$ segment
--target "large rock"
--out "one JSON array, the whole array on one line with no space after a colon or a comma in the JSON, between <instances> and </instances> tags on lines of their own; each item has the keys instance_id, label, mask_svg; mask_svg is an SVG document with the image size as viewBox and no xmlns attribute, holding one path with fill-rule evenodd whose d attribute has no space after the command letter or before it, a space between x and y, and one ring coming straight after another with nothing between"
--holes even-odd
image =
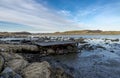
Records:
<instances>
[{"instance_id":1,"label":"large rock","mask_svg":"<svg viewBox=\"0 0 120 78\"><path fill-rule=\"evenodd\" d=\"M51 75L50 69L49 71L50 66L48 62L45 61L40 63L35 62L37 63L33 63L24 69L23 69L22 73L24 78L50 78L50 73Z\"/></svg>"},{"instance_id":2,"label":"large rock","mask_svg":"<svg viewBox=\"0 0 120 78\"><path fill-rule=\"evenodd\" d=\"M48 49L47 52L49 54L54 54L56 52L52 49Z\"/></svg>"},{"instance_id":3,"label":"large rock","mask_svg":"<svg viewBox=\"0 0 120 78\"><path fill-rule=\"evenodd\" d=\"M3 68L4 62L4 58L0 55L0 72Z\"/></svg>"},{"instance_id":4,"label":"large rock","mask_svg":"<svg viewBox=\"0 0 120 78\"><path fill-rule=\"evenodd\" d=\"M62 67L56 67L58 68L51 69L52 75L51 73L51 78L75 78L71 75L66 73Z\"/></svg>"},{"instance_id":5,"label":"large rock","mask_svg":"<svg viewBox=\"0 0 120 78\"><path fill-rule=\"evenodd\" d=\"M15 73L11 68L7 67L6 67L0 75L0 78L22 78L19 74Z\"/></svg>"},{"instance_id":6,"label":"large rock","mask_svg":"<svg viewBox=\"0 0 120 78\"><path fill-rule=\"evenodd\" d=\"M70 52L76 52L77 50L77 48L73 46L67 46L67 51Z\"/></svg>"},{"instance_id":7,"label":"large rock","mask_svg":"<svg viewBox=\"0 0 120 78\"><path fill-rule=\"evenodd\" d=\"M7 62L7 66L8 66L14 70L15 71L19 71L24 68L28 65L28 62L23 59L15 59L11 60Z\"/></svg>"},{"instance_id":8,"label":"large rock","mask_svg":"<svg viewBox=\"0 0 120 78\"><path fill-rule=\"evenodd\" d=\"M84 38L78 38L80 39L76 39L75 41L81 43L82 44L87 43Z\"/></svg>"},{"instance_id":9,"label":"large rock","mask_svg":"<svg viewBox=\"0 0 120 78\"><path fill-rule=\"evenodd\" d=\"M5 61L8 61L14 59L23 59L23 57L15 53L9 52L0 52L0 54L4 57Z\"/></svg>"}]
</instances>

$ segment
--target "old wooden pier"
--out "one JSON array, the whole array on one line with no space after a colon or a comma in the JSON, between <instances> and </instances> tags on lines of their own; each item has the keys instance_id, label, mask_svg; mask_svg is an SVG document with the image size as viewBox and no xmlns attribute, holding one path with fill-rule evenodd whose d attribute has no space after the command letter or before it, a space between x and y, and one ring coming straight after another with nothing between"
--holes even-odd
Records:
<instances>
[{"instance_id":1,"label":"old wooden pier","mask_svg":"<svg viewBox=\"0 0 120 78\"><path fill-rule=\"evenodd\" d=\"M37 45L39 48L41 54L49 55L50 54L59 54L70 53L77 52L77 43L72 41L51 41L49 42L36 42L35 45Z\"/></svg>"}]
</instances>

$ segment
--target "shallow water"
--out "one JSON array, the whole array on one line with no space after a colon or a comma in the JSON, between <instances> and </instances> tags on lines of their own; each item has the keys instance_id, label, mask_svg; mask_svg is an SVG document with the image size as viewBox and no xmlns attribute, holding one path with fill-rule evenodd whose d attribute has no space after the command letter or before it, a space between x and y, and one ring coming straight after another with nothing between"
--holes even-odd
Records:
<instances>
[{"instance_id":1,"label":"shallow water","mask_svg":"<svg viewBox=\"0 0 120 78\"><path fill-rule=\"evenodd\" d=\"M95 49L91 50L87 50L85 49L81 50L81 53L77 53L62 55L58 55L43 57L41 60L41 57L35 58L35 62L37 60L39 61L46 60L54 67L58 67L60 66L64 68L66 72L70 74L75 78L120 78L120 35L68 35L54 36L56 37L69 37L78 38L82 37L87 39L84 40L88 42L87 44L89 44ZM105 38L110 39L119 39L119 41L111 42L113 41L109 40L105 41ZM96 48L96 46L100 46L105 47L105 49L101 48ZM85 45L84 44L80 44L79 48L81 45ZM36 56L38 56L37 54Z\"/></svg>"},{"instance_id":2,"label":"shallow water","mask_svg":"<svg viewBox=\"0 0 120 78\"><path fill-rule=\"evenodd\" d=\"M85 40L89 42L88 43L94 47L95 46L99 45L104 47L107 49L100 48L96 48L93 50L82 50L81 53L77 53L64 55L59 55L46 57L44 57L48 59L48 62L52 63L50 64L56 67L62 66L65 70L65 71L74 76L74 78L120 78L120 41L116 42L106 41L100 38L98 39L87 39Z\"/></svg>"},{"instance_id":3,"label":"shallow water","mask_svg":"<svg viewBox=\"0 0 120 78\"><path fill-rule=\"evenodd\" d=\"M81 37L86 38L120 38L120 35L50 35L48 36L55 37L66 37L79 38Z\"/></svg>"}]
</instances>

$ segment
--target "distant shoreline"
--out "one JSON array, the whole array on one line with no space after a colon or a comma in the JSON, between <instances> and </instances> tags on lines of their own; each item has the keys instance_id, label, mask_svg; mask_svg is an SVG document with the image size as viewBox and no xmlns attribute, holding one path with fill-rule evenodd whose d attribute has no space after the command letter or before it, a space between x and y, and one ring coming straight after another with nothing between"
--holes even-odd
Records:
<instances>
[{"instance_id":1,"label":"distant shoreline","mask_svg":"<svg viewBox=\"0 0 120 78\"><path fill-rule=\"evenodd\" d=\"M61 32L47 33L37 33L23 32L0 32L0 36L17 36L15 35L19 36L18 35L22 36L33 35L120 35L120 31L109 31L95 30L76 30L72 31L69 31Z\"/></svg>"}]
</instances>

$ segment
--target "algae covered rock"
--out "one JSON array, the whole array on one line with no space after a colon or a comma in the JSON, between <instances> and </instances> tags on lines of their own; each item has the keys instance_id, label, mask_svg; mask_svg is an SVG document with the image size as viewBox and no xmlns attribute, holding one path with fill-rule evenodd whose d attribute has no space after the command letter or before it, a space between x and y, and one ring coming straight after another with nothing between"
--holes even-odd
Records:
<instances>
[{"instance_id":1,"label":"algae covered rock","mask_svg":"<svg viewBox=\"0 0 120 78\"><path fill-rule=\"evenodd\" d=\"M0 54L0 72L2 70L4 63L4 59Z\"/></svg>"},{"instance_id":2,"label":"algae covered rock","mask_svg":"<svg viewBox=\"0 0 120 78\"><path fill-rule=\"evenodd\" d=\"M23 57L15 53L9 52L0 52L0 54L4 57L5 61L8 61L14 59L23 59Z\"/></svg>"},{"instance_id":3,"label":"algae covered rock","mask_svg":"<svg viewBox=\"0 0 120 78\"><path fill-rule=\"evenodd\" d=\"M50 78L50 73L51 75L50 69L49 71L50 66L48 62L44 61L45 62L37 63L38 62L33 63L24 69L23 69L22 73L24 78Z\"/></svg>"},{"instance_id":4,"label":"algae covered rock","mask_svg":"<svg viewBox=\"0 0 120 78\"><path fill-rule=\"evenodd\" d=\"M7 67L6 67L0 75L0 78L22 78L19 74L15 73L11 68Z\"/></svg>"},{"instance_id":5,"label":"algae covered rock","mask_svg":"<svg viewBox=\"0 0 120 78\"><path fill-rule=\"evenodd\" d=\"M14 70L14 71L18 71L24 68L28 65L28 62L26 60L22 59L15 59L8 61L7 66L8 66Z\"/></svg>"},{"instance_id":6,"label":"algae covered rock","mask_svg":"<svg viewBox=\"0 0 120 78\"><path fill-rule=\"evenodd\" d=\"M48 49L47 52L49 54L54 54L56 52L52 49Z\"/></svg>"},{"instance_id":7,"label":"algae covered rock","mask_svg":"<svg viewBox=\"0 0 120 78\"><path fill-rule=\"evenodd\" d=\"M71 75L66 73L62 67L57 67L52 69L51 68L52 75L51 73L51 78L75 78Z\"/></svg>"}]
</instances>

